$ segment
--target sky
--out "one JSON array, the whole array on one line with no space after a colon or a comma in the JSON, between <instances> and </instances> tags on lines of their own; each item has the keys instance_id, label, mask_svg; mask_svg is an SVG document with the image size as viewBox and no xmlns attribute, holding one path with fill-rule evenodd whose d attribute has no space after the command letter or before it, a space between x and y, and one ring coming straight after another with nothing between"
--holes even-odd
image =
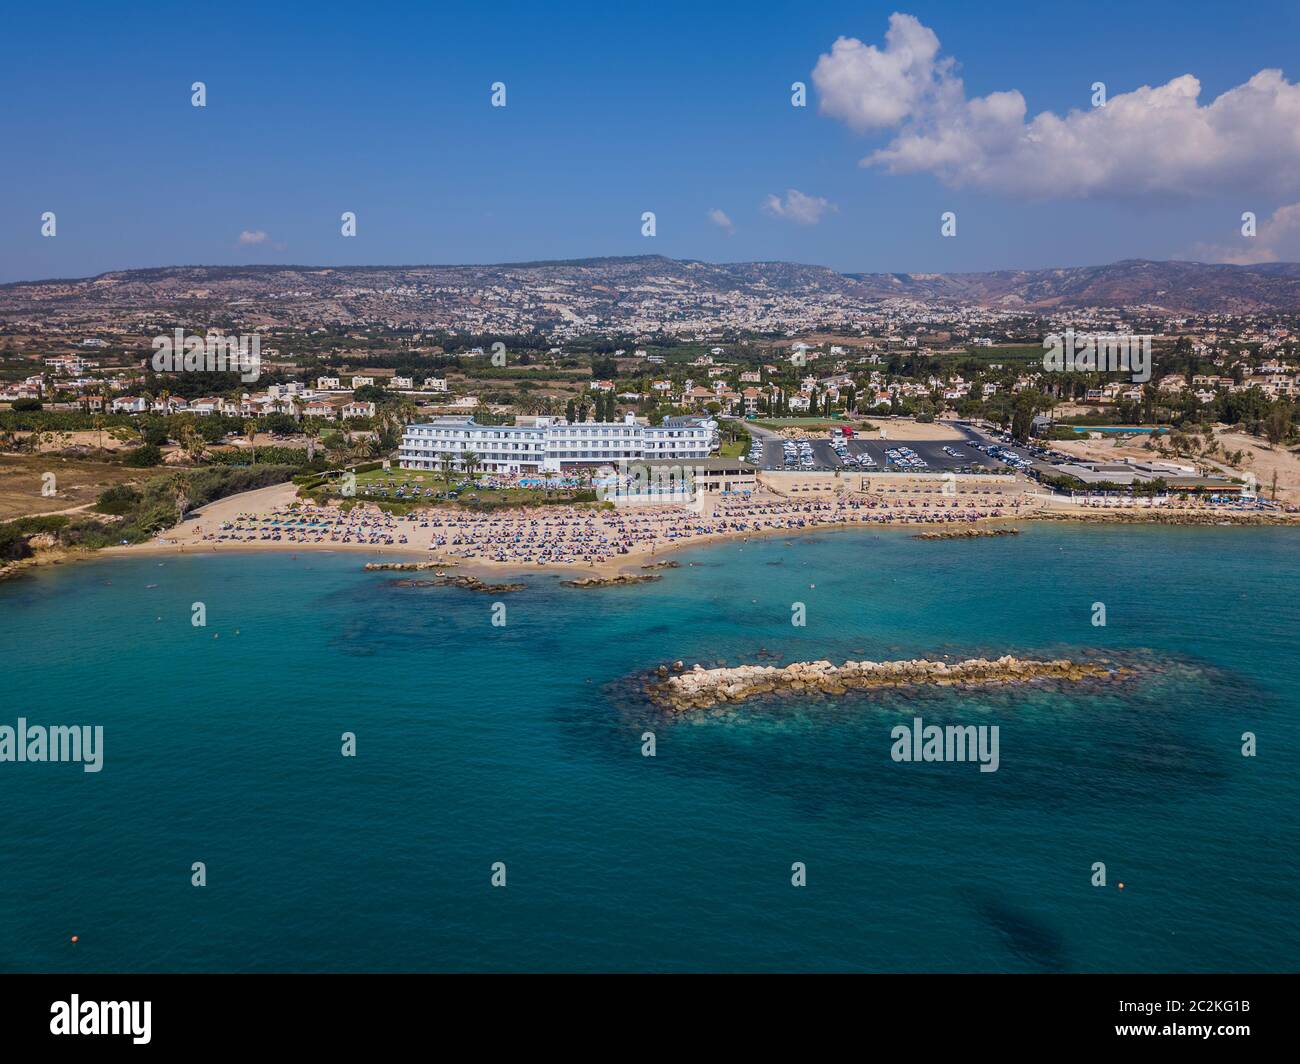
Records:
<instances>
[{"instance_id":1,"label":"sky","mask_svg":"<svg viewBox=\"0 0 1300 1064\"><path fill-rule=\"evenodd\" d=\"M1087 265L1134 258L1243 262L1300 259L1300 4L1272 2L914 3L508 3L10 4L0 84L0 282L91 275L115 269L194 264L384 265L504 262L649 253L711 261L785 260L826 265L845 272L940 272ZM355 212L356 236L341 235L343 211ZM794 82L806 85L806 107L791 106ZM505 83L505 107L492 107L493 83ZM944 212L956 214L955 236L941 235ZM193 83L202 81L207 106L192 106ZM1244 211L1256 215L1256 235L1242 235ZM1106 106L1094 107L1094 83L1105 83ZM643 235L643 213L654 212L654 236Z\"/></svg>"}]
</instances>

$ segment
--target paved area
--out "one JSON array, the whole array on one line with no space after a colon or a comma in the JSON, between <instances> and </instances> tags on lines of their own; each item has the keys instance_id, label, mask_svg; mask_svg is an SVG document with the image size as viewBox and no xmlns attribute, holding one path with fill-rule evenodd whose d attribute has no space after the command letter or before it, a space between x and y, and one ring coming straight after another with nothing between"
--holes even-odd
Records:
<instances>
[{"instance_id":1,"label":"paved area","mask_svg":"<svg viewBox=\"0 0 1300 1064\"><path fill-rule=\"evenodd\" d=\"M1002 462L983 453L974 445L984 441L974 430L961 427L965 440L899 441L852 438L846 442L850 456L866 454L875 460L875 466L863 467L855 463L846 464L836 452L827 433L809 435L812 448L813 471L833 471L845 468L855 471L901 471L906 468L895 463L888 450L906 446L925 463L925 467L912 467L907 471L920 472L968 471L984 469L1004 470L1008 467ZM787 463L782 440L769 434L760 437L762 444L761 468L765 470L800 469L797 455ZM946 453L944 447L950 448L955 454Z\"/></svg>"}]
</instances>

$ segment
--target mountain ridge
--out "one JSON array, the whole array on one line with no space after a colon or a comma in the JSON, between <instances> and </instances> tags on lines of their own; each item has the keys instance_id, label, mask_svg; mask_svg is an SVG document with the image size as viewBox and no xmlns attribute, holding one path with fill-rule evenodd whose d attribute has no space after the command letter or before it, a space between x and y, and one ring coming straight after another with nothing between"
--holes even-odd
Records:
<instances>
[{"instance_id":1,"label":"mountain ridge","mask_svg":"<svg viewBox=\"0 0 1300 1064\"><path fill-rule=\"evenodd\" d=\"M1168 313L1300 313L1300 263L1218 264L1178 260L1128 259L1102 265L968 272L839 272L825 266L776 260L717 263L650 255L524 261L515 263L388 266L319 266L298 264L178 265L108 271L91 277L9 282L0 286L0 316L56 307L69 312L95 309L176 310L197 305L267 303L266 313L291 304L304 313L315 302L323 313L361 320L395 309L417 319L422 309L454 314L458 304L475 305L489 292L496 301L543 304L556 320L578 312L617 321L652 299L714 305L730 296L753 301L819 299L856 307L891 299L1041 312L1067 308L1139 306Z\"/></svg>"}]
</instances>

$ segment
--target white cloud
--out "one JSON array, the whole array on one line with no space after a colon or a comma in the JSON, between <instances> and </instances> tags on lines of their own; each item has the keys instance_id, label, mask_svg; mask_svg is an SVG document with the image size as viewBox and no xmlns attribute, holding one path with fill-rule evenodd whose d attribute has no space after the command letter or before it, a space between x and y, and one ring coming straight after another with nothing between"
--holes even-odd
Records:
<instances>
[{"instance_id":1,"label":"white cloud","mask_svg":"<svg viewBox=\"0 0 1300 1064\"><path fill-rule=\"evenodd\" d=\"M1300 261L1300 203L1278 207L1269 219L1258 223L1256 235L1252 237L1242 236L1237 243L1229 245L1198 244L1191 253L1192 258L1199 261L1246 265L1280 261Z\"/></svg>"},{"instance_id":2,"label":"white cloud","mask_svg":"<svg viewBox=\"0 0 1300 1064\"><path fill-rule=\"evenodd\" d=\"M884 51L853 38L840 37L833 44L831 53L820 56L812 76L821 97L820 109L824 113L841 119L860 132L897 125L919 105L922 97L936 82L936 60L940 43L934 32L909 15L895 13L891 18Z\"/></svg>"},{"instance_id":3,"label":"white cloud","mask_svg":"<svg viewBox=\"0 0 1300 1064\"><path fill-rule=\"evenodd\" d=\"M839 210L836 206L822 197L809 196L796 189L787 189L784 200L774 194L769 194L762 205L764 210L771 215L803 225L816 225L825 213Z\"/></svg>"},{"instance_id":4,"label":"white cloud","mask_svg":"<svg viewBox=\"0 0 1300 1064\"><path fill-rule=\"evenodd\" d=\"M722 229L729 235L733 234L735 230L734 224L728 215L722 209L714 208L708 211L708 217L710 222Z\"/></svg>"},{"instance_id":5,"label":"white cloud","mask_svg":"<svg viewBox=\"0 0 1300 1064\"><path fill-rule=\"evenodd\" d=\"M259 230L254 231L244 230L239 235L239 243L242 245L255 245L262 244L268 241L269 237L265 231Z\"/></svg>"},{"instance_id":6,"label":"white cloud","mask_svg":"<svg viewBox=\"0 0 1300 1064\"><path fill-rule=\"evenodd\" d=\"M1300 84L1289 83L1278 69L1266 69L1202 106L1200 81L1188 73L1161 85L1111 95L1104 107L1072 110L1064 116L1045 111L1029 119L1025 98L1016 89L968 99L952 58L940 57L938 37L911 15L892 14L883 50L843 36L818 61L812 75L822 112L861 132L893 128L893 141L864 158L861 164L895 173L932 173L947 185L1038 197L1078 198L1112 196L1194 195L1247 189L1278 190L1300 187Z\"/></svg>"}]
</instances>

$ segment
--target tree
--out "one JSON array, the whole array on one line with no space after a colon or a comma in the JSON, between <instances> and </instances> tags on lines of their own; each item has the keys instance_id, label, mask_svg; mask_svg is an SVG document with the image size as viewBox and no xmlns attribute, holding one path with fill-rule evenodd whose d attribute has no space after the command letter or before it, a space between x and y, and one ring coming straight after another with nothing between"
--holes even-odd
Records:
<instances>
[{"instance_id":1,"label":"tree","mask_svg":"<svg viewBox=\"0 0 1300 1064\"><path fill-rule=\"evenodd\" d=\"M1016 404L1011 416L1011 433L1014 438L1021 441L1027 441L1031 432L1034 413L1032 400L1027 397L1023 397Z\"/></svg>"},{"instance_id":2,"label":"tree","mask_svg":"<svg viewBox=\"0 0 1300 1064\"><path fill-rule=\"evenodd\" d=\"M206 441L193 427L185 426L180 430L181 436L180 441L182 449L189 459L198 463L205 455Z\"/></svg>"},{"instance_id":3,"label":"tree","mask_svg":"<svg viewBox=\"0 0 1300 1064\"><path fill-rule=\"evenodd\" d=\"M255 439L257 431L257 426L255 420L249 420L244 427L244 434L250 446L252 454L252 464L256 465L257 461L257 456L255 444Z\"/></svg>"},{"instance_id":4,"label":"tree","mask_svg":"<svg viewBox=\"0 0 1300 1064\"><path fill-rule=\"evenodd\" d=\"M134 468L145 468L160 465L162 458L161 449L155 444L148 443L127 451L122 460L123 465Z\"/></svg>"},{"instance_id":5,"label":"tree","mask_svg":"<svg viewBox=\"0 0 1300 1064\"><path fill-rule=\"evenodd\" d=\"M1263 427L1264 433L1270 444L1275 447L1288 437L1291 430L1292 414L1291 405L1284 400L1280 400L1271 406L1263 421Z\"/></svg>"},{"instance_id":6,"label":"tree","mask_svg":"<svg viewBox=\"0 0 1300 1064\"><path fill-rule=\"evenodd\" d=\"M178 517L178 522L183 520L190 507L192 486L188 476L180 473L173 482L173 495L176 505Z\"/></svg>"},{"instance_id":7,"label":"tree","mask_svg":"<svg viewBox=\"0 0 1300 1064\"><path fill-rule=\"evenodd\" d=\"M450 488L451 476L455 466L455 456L449 452L441 452L437 458L437 463L445 490Z\"/></svg>"},{"instance_id":8,"label":"tree","mask_svg":"<svg viewBox=\"0 0 1300 1064\"><path fill-rule=\"evenodd\" d=\"M340 431L334 433L326 440L325 445L333 463L339 464L346 460L350 449L350 444L346 432Z\"/></svg>"}]
</instances>

